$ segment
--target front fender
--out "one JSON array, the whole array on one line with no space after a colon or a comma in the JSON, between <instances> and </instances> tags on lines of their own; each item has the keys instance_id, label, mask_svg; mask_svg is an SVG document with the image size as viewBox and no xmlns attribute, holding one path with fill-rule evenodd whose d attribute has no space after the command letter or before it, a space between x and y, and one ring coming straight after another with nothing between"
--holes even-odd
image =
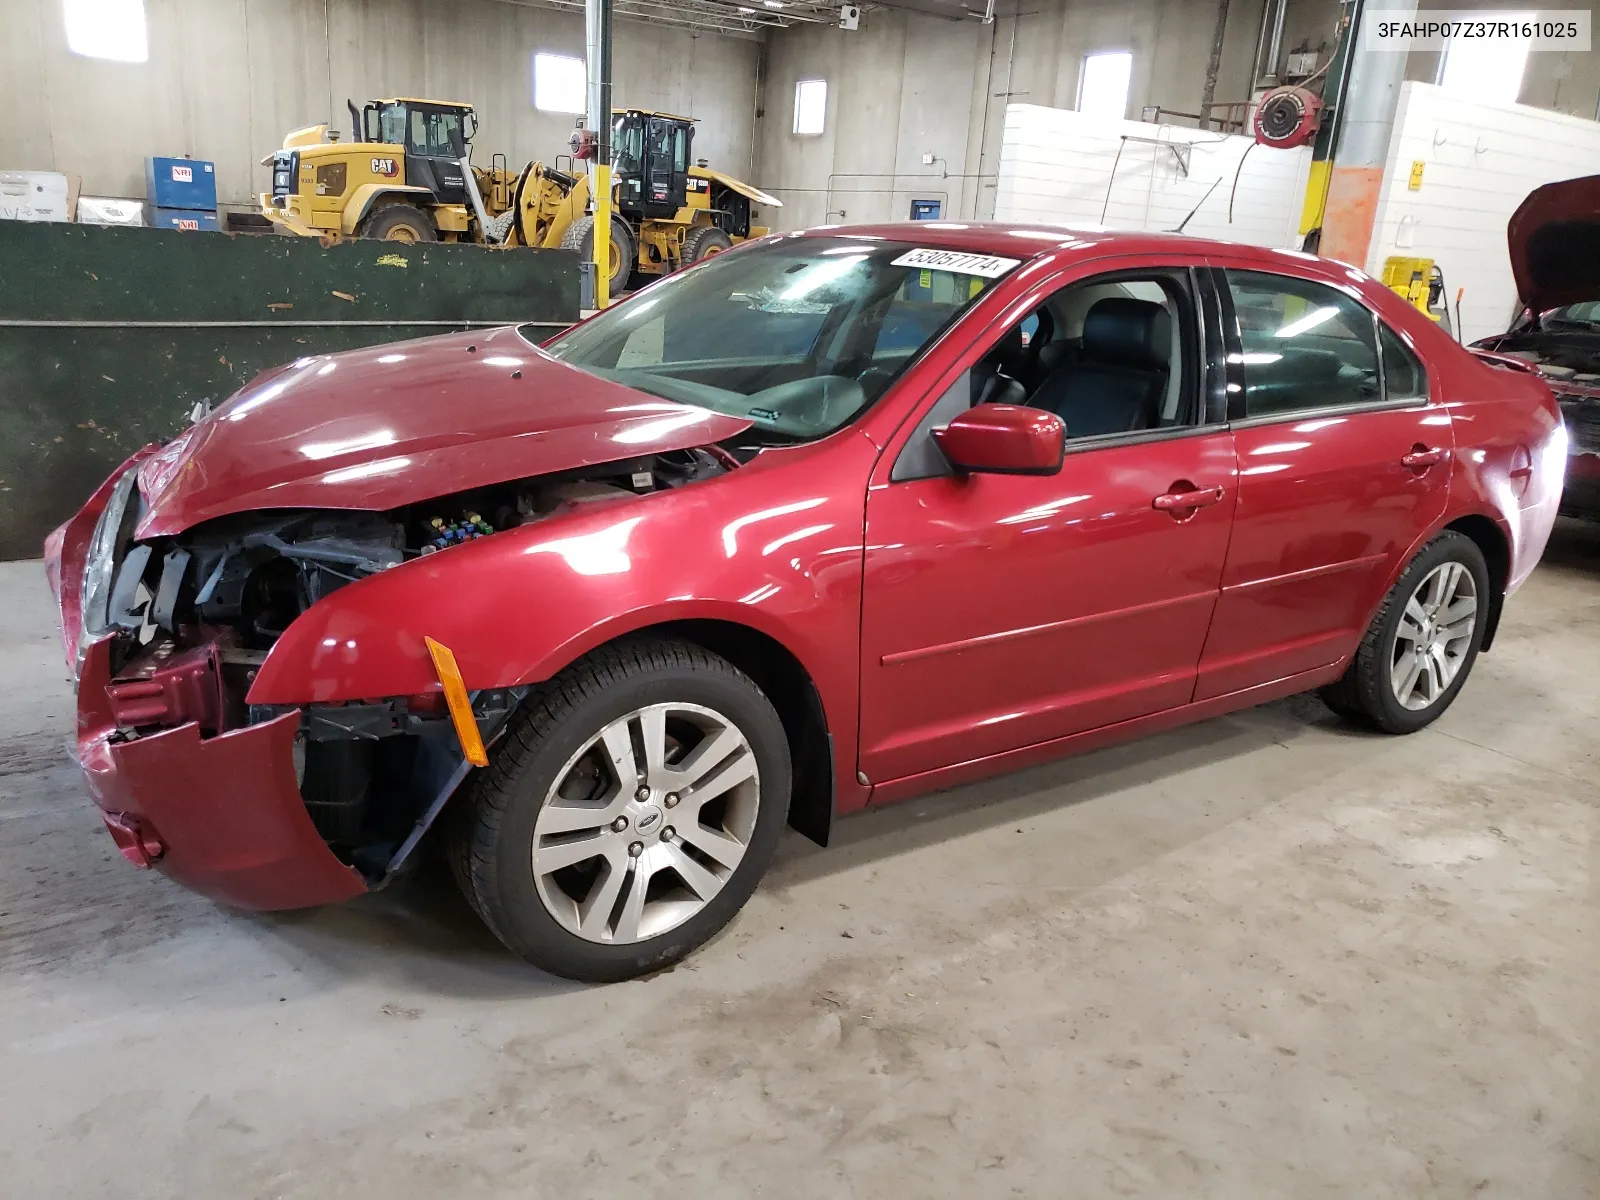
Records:
<instances>
[{"instance_id":1,"label":"front fender","mask_svg":"<svg viewBox=\"0 0 1600 1200\"><path fill-rule=\"evenodd\" d=\"M304 612L275 644L248 693L251 704L307 704L424 693L439 687L423 639L428 636L452 648L468 689L502 688L542 681L601 643L645 627L678 620L720 620L751 627L784 645L812 677L834 736L854 739L865 482L876 452L865 438L849 432L813 446L782 450L712 481L550 518L420 558L337 591Z\"/></svg>"},{"instance_id":2,"label":"front fender","mask_svg":"<svg viewBox=\"0 0 1600 1200\"><path fill-rule=\"evenodd\" d=\"M430 204L434 194L427 188L384 183L386 184L363 184L353 192L350 200L346 205L341 219L342 231L346 236L353 236L362 221L378 201L391 196L407 198L427 197Z\"/></svg>"}]
</instances>

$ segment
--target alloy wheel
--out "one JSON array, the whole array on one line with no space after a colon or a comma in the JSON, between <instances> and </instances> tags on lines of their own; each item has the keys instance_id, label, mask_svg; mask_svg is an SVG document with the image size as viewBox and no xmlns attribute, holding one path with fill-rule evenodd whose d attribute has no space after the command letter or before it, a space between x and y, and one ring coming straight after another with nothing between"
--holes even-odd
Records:
<instances>
[{"instance_id":1,"label":"alloy wheel","mask_svg":"<svg viewBox=\"0 0 1600 1200\"><path fill-rule=\"evenodd\" d=\"M1390 667L1390 682L1397 700L1408 710L1424 710L1437 702L1454 682L1470 652L1475 631L1478 606L1477 586L1471 571L1460 562L1448 561L1433 569L1424 577L1407 601L1396 630Z\"/></svg>"},{"instance_id":2,"label":"alloy wheel","mask_svg":"<svg viewBox=\"0 0 1600 1200\"><path fill-rule=\"evenodd\" d=\"M729 718L710 708L685 702L644 706L609 723L565 763L548 792L535 823L531 859L538 894L547 911L569 932L595 943L630 944L661 935L689 920L720 892L741 862L754 831L760 802L760 783L755 754L747 738Z\"/></svg>"}]
</instances>

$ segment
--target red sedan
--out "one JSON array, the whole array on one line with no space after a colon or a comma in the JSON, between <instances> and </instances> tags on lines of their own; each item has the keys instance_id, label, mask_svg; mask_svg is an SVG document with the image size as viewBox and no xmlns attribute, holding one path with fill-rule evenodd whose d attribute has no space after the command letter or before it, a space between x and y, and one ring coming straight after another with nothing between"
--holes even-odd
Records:
<instances>
[{"instance_id":1,"label":"red sedan","mask_svg":"<svg viewBox=\"0 0 1600 1200\"><path fill-rule=\"evenodd\" d=\"M1544 546L1559 506L1566 437L1553 395L1535 374L1479 360L1362 272L1326 260L1177 237L930 223L817 231L756 242L670 277L542 346L513 326L300 360L262 376L166 446L141 450L49 541L48 564L78 685L80 763L122 854L226 903L264 909L326 904L386 885L437 831L471 903L509 948L550 971L585 980L621 980L680 958L726 923L752 893L785 823L824 843L834 819L862 808L1313 688L1347 716L1394 734L1420 729L1447 709Z\"/></svg>"}]
</instances>

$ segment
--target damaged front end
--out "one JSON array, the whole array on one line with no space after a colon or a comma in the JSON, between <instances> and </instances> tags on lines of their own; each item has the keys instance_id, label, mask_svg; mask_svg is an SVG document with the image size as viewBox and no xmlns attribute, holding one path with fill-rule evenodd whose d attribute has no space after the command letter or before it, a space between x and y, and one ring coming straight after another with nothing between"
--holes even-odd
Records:
<instances>
[{"instance_id":1,"label":"damaged front end","mask_svg":"<svg viewBox=\"0 0 1600 1200\"><path fill-rule=\"evenodd\" d=\"M51 570L79 680L79 760L114 841L130 862L160 869L206 895L246 908L287 908L329 903L384 884L415 859L416 848L469 770L462 722L489 746L502 734L526 687L468 692L453 712L442 685L417 694L328 702L311 695L298 705L251 704L250 687L280 637L305 612L342 587L471 541L590 505L634 503L653 492L721 474L737 460L715 448L678 450L457 493L383 512L291 509L229 514L169 536L137 537L146 506L136 463L128 466L105 497L90 535L74 539L71 522L54 540ZM67 559L81 545L81 575Z\"/></svg>"}]
</instances>

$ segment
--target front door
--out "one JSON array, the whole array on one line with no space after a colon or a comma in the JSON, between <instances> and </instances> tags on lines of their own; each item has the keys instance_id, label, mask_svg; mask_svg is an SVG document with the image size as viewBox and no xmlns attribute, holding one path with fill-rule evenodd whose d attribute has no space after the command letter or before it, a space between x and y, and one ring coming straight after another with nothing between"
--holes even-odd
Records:
<instances>
[{"instance_id":1,"label":"front door","mask_svg":"<svg viewBox=\"0 0 1600 1200\"><path fill-rule=\"evenodd\" d=\"M923 414L903 449L882 459L867 499L863 614L860 770L875 784L910 776L1187 704L1218 593L1236 495L1232 437L1207 399L1207 360L1190 271L1103 274L1044 295L1038 309L991 341ZM993 399L1045 408L1063 417L1068 437L1063 468L1054 476L955 475L931 447L928 431L969 405Z\"/></svg>"},{"instance_id":2,"label":"front door","mask_svg":"<svg viewBox=\"0 0 1600 1200\"><path fill-rule=\"evenodd\" d=\"M1219 605L1201 665L1196 699L1215 697L1330 665L1354 650L1379 600L1412 548L1438 521L1446 508L1453 444L1450 416L1430 399L1425 368L1400 337L1354 296L1326 284L1251 270L1215 271L1221 297L1235 318L1227 322L1234 379L1234 431L1240 467L1238 503Z\"/></svg>"},{"instance_id":3,"label":"front door","mask_svg":"<svg viewBox=\"0 0 1600 1200\"><path fill-rule=\"evenodd\" d=\"M431 191L439 203L461 204L468 201L462 160L466 157L466 143L461 110L442 110L410 106L406 139L406 182L409 186L424 187Z\"/></svg>"}]
</instances>

